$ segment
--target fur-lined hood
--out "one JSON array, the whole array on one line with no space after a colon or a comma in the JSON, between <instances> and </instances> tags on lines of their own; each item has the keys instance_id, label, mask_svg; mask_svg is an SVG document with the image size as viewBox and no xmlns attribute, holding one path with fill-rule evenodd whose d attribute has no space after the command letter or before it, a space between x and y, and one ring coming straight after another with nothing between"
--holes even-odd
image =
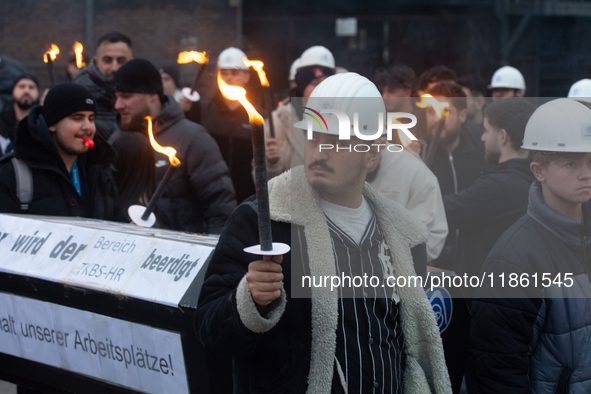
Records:
<instances>
[{"instance_id":1,"label":"fur-lined hood","mask_svg":"<svg viewBox=\"0 0 591 394\"><path fill-rule=\"evenodd\" d=\"M452 393L438 329L431 306L422 288L399 288L401 319L407 357L404 374L404 393L432 393L443 394ZM271 220L303 226L307 244L309 261L314 263L310 268L310 274L314 276L337 275L334 256L325 252L331 243L329 229L319 203L319 197L307 181L304 168L300 165L269 182ZM334 368L338 317L338 301L327 288L312 287L312 350L308 380L308 393L330 393ZM372 204L393 258L395 276L415 276L410 249L428 239L429 231L421 221L401 206L381 196L366 183L363 194ZM274 320L278 321L286 305L283 299L276 313L265 322L272 327ZM338 367L342 382L344 377Z\"/></svg>"}]
</instances>

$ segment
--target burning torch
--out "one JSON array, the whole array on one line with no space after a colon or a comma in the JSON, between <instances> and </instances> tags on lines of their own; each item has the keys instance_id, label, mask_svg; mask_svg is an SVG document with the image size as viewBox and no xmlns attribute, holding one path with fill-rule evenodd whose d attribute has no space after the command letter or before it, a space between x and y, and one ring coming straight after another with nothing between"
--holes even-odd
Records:
<instances>
[{"instance_id":1,"label":"burning torch","mask_svg":"<svg viewBox=\"0 0 591 394\"><path fill-rule=\"evenodd\" d=\"M150 200L147 207L144 207L140 205L133 205L128 208L128 214L134 223L143 227L152 227L155 223L156 219L153 213L157 203L164 191L166 187L176 170L181 164L180 160L176 156L176 150L171 147L162 147L154 139L152 128L152 120L149 115L144 118L148 120L148 133L151 144L154 150L168 156L171 165L166 172L163 178L159 184L154 194Z\"/></svg>"},{"instance_id":2,"label":"burning torch","mask_svg":"<svg viewBox=\"0 0 591 394\"><path fill-rule=\"evenodd\" d=\"M260 244L243 249L248 253L260 255L278 255L287 253L290 249L290 246L282 243L276 243L272 242L271 224L268 192L266 162L264 134L264 119L246 99L246 90L241 87L226 84L218 71L217 81L221 93L229 100L233 101L238 100L246 110L248 114L252 132L252 139L255 168L256 191L258 215L259 237Z\"/></svg>"},{"instance_id":3,"label":"burning torch","mask_svg":"<svg viewBox=\"0 0 591 394\"><path fill-rule=\"evenodd\" d=\"M196 89L197 89L197 85L204 71L205 66L208 62L208 58L205 51L204 52L190 51L179 52L177 63L180 64L185 64L189 63L194 62L201 64L191 87L186 87L182 89L182 93L185 98L193 102L199 102L200 96Z\"/></svg>"},{"instance_id":4,"label":"burning torch","mask_svg":"<svg viewBox=\"0 0 591 394\"><path fill-rule=\"evenodd\" d=\"M429 146L424 162L429 168L431 165L438 146L441 134L445 124L446 119L449 114L449 103L445 102L440 102L429 94L422 94L420 102L416 103L417 106L421 108L426 108L431 106L439 119L436 131Z\"/></svg>"},{"instance_id":5,"label":"burning torch","mask_svg":"<svg viewBox=\"0 0 591 394\"><path fill-rule=\"evenodd\" d=\"M260 61L255 60L251 61L244 57L244 63L248 66L254 68L258 75L262 86L264 91L265 106L269 112L269 123L270 137L275 139L275 134L274 123L272 117L271 109L272 104L270 86L264 70L263 71L264 64Z\"/></svg>"},{"instance_id":6,"label":"burning torch","mask_svg":"<svg viewBox=\"0 0 591 394\"><path fill-rule=\"evenodd\" d=\"M86 65L84 61L83 60L83 54L82 56L83 50L83 45L77 41L76 41L73 47L75 55L76 63L77 68L79 69L85 66Z\"/></svg>"},{"instance_id":7,"label":"burning torch","mask_svg":"<svg viewBox=\"0 0 591 394\"><path fill-rule=\"evenodd\" d=\"M56 85L54 69L53 62L56 58L56 57L60 52L59 48L55 44L51 44L51 48L45 52L43 57L46 64L47 62L50 85L50 87L54 87Z\"/></svg>"}]
</instances>

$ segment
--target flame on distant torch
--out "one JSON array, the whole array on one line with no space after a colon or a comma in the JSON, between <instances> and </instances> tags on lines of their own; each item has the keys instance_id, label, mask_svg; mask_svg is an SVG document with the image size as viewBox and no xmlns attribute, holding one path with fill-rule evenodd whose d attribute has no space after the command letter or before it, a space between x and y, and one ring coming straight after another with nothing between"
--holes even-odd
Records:
<instances>
[{"instance_id":1,"label":"flame on distant torch","mask_svg":"<svg viewBox=\"0 0 591 394\"><path fill-rule=\"evenodd\" d=\"M158 144L155 140L153 135L152 126L152 120L150 116L147 116L144 118L148 120L148 133L151 144L154 150L158 152L168 156L171 164L176 167L181 164L180 160L176 156L176 150L171 147L163 147Z\"/></svg>"},{"instance_id":2,"label":"flame on distant torch","mask_svg":"<svg viewBox=\"0 0 591 394\"><path fill-rule=\"evenodd\" d=\"M241 87L229 85L225 83L221 76L219 70L217 80L219 88L222 94L228 99L233 101L238 100L242 105L248 113L249 119L251 124L263 124L264 122L263 118L246 98L246 90Z\"/></svg>"},{"instance_id":3,"label":"flame on distant torch","mask_svg":"<svg viewBox=\"0 0 591 394\"><path fill-rule=\"evenodd\" d=\"M208 58L206 52L189 51L179 52L177 63L180 64L185 64L193 62L196 62L200 64L208 63Z\"/></svg>"},{"instance_id":4,"label":"flame on distant torch","mask_svg":"<svg viewBox=\"0 0 591 394\"><path fill-rule=\"evenodd\" d=\"M249 61L245 56L244 61L244 62L248 67L252 67L257 73L261 82L261 85L264 86L268 87L269 83L267 79L265 71L263 69L264 65L263 62L257 60Z\"/></svg>"},{"instance_id":5,"label":"flame on distant torch","mask_svg":"<svg viewBox=\"0 0 591 394\"><path fill-rule=\"evenodd\" d=\"M84 61L83 60L83 54L82 56L83 50L83 45L77 41L76 41L73 47L75 54L76 60L76 64L77 68L81 68L85 66L86 65Z\"/></svg>"},{"instance_id":6,"label":"flame on distant torch","mask_svg":"<svg viewBox=\"0 0 591 394\"><path fill-rule=\"evenodd\" d=\"M45 53L43 58L45 63L48 63L48 56L50 57L52 61L56 59L56 57L60 52L59 48L55 44L51 44L51 48L46 52Z\"/></svg>"},{"instance_id":7,"label":"flame on distant torch","mask_svg":"<svg viewBox=\"0 0 591 394\"><path fill-rule=\"evenodd\" d=\"M449 112L448 108L450 103L446 102L441 102L436 99L430 94L422 94L421 97L421 101L415 104L421 108L426 108L430 106L434 109L439 119L441 119L443 115L447 116Z\"/></svg>"}]
</instances>

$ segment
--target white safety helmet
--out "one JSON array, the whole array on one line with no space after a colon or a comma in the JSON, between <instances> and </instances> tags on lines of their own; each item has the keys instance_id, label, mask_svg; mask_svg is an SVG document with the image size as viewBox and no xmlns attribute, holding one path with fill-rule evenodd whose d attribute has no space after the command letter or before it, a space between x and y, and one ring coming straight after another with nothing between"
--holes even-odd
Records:
<instances>
[{"instance_id":1,"label":"white safety helmet","mask_svg":"<svg viewBox=\"0 0 591 394\"><path fill-rule=\"evenodd\" d=\"M498 69L494 74L491 81L490 89L501 88L519 89L525 92L526 88L525 81L520 71L513 67L509 66L505 66Z\"/></svg>"},{"instance_id":2,"label":"white safety helmet","mask_svg":"<svg viewBox=\"0 0 591 394\"><path fill-rule=\"evenodd\" d=\"M290 68L289 77L288 81L291 82L291 81L295 81L295 77L297 69L299 66L300 62L300 58L299 58L295 60L294 60Z\"/></svg>"},{"instance_id":3,"label":"white safety helmet","mask_svg":"<svg viewBox=\"0 0 591 394\"><path fill-rule=\"evenodd\" d=\"M583 79L574 83L571 87L568 93L568 97L575 99L578 101L582 101L584 102L591 103L591 79Z\"/></svg>"},{"instance_id":4,"label":"white safety helmet","mask_svg":"<svg viewBox=\"0 0 591 394\"><path fill-rule=\"evenodd\" d=\"M217 66L220 69L238 69L247 70L250 68L245 64L244 60L246 57L245 53L239 49L234 47L230 47L222 51L218 57Z\"/></svg>"},{"instance_id":5,"label":"white safety helmet","mask_svg":"<svg viewBox=\"0 0 591 394\"><path fill-rule=\"evenodd\" d=\"M319 84L312 92L305 105L303 119L293 126L304 130L308 130L308 122L310 118L313 131L335 135L339 135L339 120L335 114L321 112L329 110L338 110L343 112L348 116L350 121L348 125L350 136L354 136L355 113L358 113L358 130L362 135L373 136L381 129L381 135L386 133L386 112L384 101L377 87L368 79L356 73L350 72L332 75Z\"/></svg>"},{"instance_id":6,"label":"white safety helmet","mask_svg":"<svg viewBox=\"0 0 591 394\"><path fill-rule=\"evenodd\" d=\"M321 66L330 68L335 69L335 62L334 58L332 54L328 49L323 46L313 46L304 51L300 57L300 63L298 69L303 67L312 66Z\"/></svg>"},{"instance_id":7,"label":"white safety helmet","mask_svg":"<svg viewBox=\"0 0 591 394\"><path fill-rule=\"evenodd\" d=\"M531 116L526 126L522 149L558 152L591 152L591 109L573 99L562 98L553 100L539 107Z\"/></svg>"}]
</instances>

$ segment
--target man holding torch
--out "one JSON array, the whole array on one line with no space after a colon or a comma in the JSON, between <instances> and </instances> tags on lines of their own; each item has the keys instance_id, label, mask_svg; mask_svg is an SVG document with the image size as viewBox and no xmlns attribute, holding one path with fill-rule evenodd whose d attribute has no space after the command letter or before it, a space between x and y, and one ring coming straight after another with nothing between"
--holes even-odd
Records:
<instances>
[{"instance_id":1,"label":"man holding torch","mask_svg":"<svg viewBox=\"0 0 591 394\"><path fill-rule=\"evenodd\" d=\"M414 275L413 264L426 259L424 243L428 237L428 230L420 221L403 208L378 194L365 183L366 174L379 157L375 147L361 153L349 148L362 141L351 133L350 140L339 140L338 122L329 119L327 128L312 125L311 139L306 140L305 165L296 167L269 181L269 202L273 240L291 245L291 253L261 258L244 253L243 248L258 243L258 201L252 198L240 205L230 218L211 260L200 295L196 324L199 337L208 351L233 355L234 390L238 392L349 393L373 392L398 393L451 393L441 342L431 307L421 287L370 289L366 287L332 289L331 284L305 287L305 277L370 272L384 278L386 272L393 276ZM354 112L358 112L364 135L376 135L378 123L378 112L386 112L379 91L369 80L353 72L332 76L319 84L310 97L307 106L319 112L326 101L331 100L330 107L344 112L352 118ZM338 145L342 150L319 150L321 144ZM304 132L310 126L303 120L295 125ZM372 105L365 105L368 96Z\"/></svg>"},{"instance_id":2,"label":"man holding torch","mask_svg":"<svg viewBox=\"0 0 591 394\"><path fill-rule=\"evenodd\" d=\"M186 119L181 109L172 96L164 95L161 74L149 61L142 59L135 59L128 62L117 71L114 78L116 100L115 108L119 113L122 132L141 132L147 135L148 125L145 117L150 116L153 120L153 130L156 140L160 145L174 147L181 164L172 177L157 205L161 221L166 228L183 231L219 234L230 214L236 206L235 196L226 165L215 142L204 128ZM168 158L160 153L156 155L156 184L160 183L170 164Z\"/></svg>"}]
</instances>

